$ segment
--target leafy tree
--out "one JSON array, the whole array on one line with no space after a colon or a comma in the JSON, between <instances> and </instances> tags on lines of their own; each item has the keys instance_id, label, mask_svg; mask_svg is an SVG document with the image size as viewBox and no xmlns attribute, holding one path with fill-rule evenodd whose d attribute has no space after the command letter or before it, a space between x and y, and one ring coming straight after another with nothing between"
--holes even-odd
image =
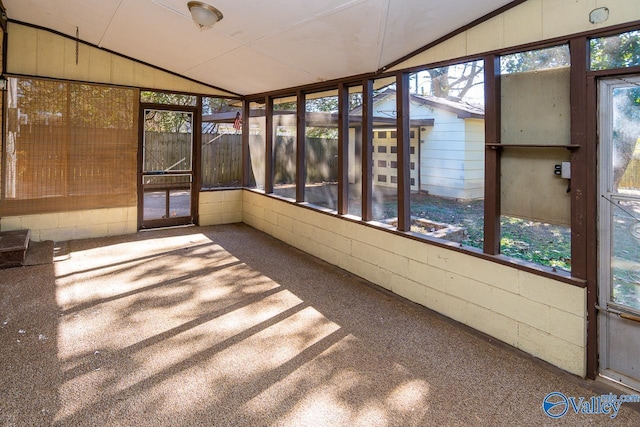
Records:
<instances>
[{"instance_id":1,"label":"leafy tree","mask_svg":"<svg viewBox=\"0 0 640 427\"><path fill-rule=\"evenodd\" d=\"M614 151L613 166L613 180L614 190L618 190L619 184L628 168L640 138L640 88L633 87L631 88L614 90L613 99L614 108L613 119L613 130L612 139Z\"/></svg>"},{"instance_id":2,"label":"leafy tree","mask_svg":"<svg viewBox=\"0 0 640 427\"><path fill-rule=\"evenodd\" d=\"M427 80L429 87L429 95L442 98L461 100L465 97L472 88L483 83L483 77L484 65L483 61L475 61L462 64L450 66L434 68L426 71L428 75Z\"/></svg>"},{"instance_id":3,"label":"leafy tree","mask_svg":"<svg viewBox=\"0 0 640 427\"><path fill-rule=\"evenodd\" d=\"M615 68L622 68L636 65L640 65L640 31L632 31L615 36L600 38L595 38L590 40L590 65L592 70L599 70Z\"/></svg>"},{"instance_id":4,"label":"leafy tree","mask_svg":"<svg viewBox=\"0 0 640 427\"><path fill-rule=\"evenodd\" d=\"M500 59L500 70L502 74L506 74L540 70L554 68L566 67L570 66L570 52L567 44L548 48L528 51L502 56Z\"/></svg>"},{"instance_id":5,"label":"leafy tree","mask_svg":"<svg viewBox=\"0 0 640 427\"><path fill-rule=\"evenodd\" d=\"M617 189L621 180L624 175L633 156L637 143L640 137L640 88L631 87L627 89L614 91L613 141L614 149L614 189ZM592 70L598 70L627 67L640 65L640 31L633 31L614 36L590 39L590 66Z\"/></svg>"}]
</instances>

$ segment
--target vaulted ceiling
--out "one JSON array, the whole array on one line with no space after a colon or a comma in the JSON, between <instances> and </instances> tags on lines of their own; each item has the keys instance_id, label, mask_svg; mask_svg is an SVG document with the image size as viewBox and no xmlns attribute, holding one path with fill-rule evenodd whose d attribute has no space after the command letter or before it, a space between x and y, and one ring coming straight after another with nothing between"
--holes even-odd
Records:
<instances>
[{"instance_id":1,"label":"vaulted ceiling","mask_svg":"<svg viewBox=\"0 0 640 427\"><path fill-rule=\"evenodd\" d=\"M36 25L75 37L77 28L81 40L199 81L243 95L263 92L372 72L511 2L505 0L205 0L224 14L224 18L210 29L200 30L191 19L185 0L3 0L10 20Z\"/></svg>"}]
</instances>

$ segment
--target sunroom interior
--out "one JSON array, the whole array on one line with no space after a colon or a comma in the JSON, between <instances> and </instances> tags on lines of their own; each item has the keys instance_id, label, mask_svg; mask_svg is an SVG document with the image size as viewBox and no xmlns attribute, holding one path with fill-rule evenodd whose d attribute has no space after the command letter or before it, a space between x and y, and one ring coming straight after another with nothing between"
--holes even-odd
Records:
<instances>
[{"instance_id":1,"label":"sunroom interior","mask_svg":"<svg viewBox=\"0 0 640 427\"><path fill-rule=\"evenodd\" d=\"M3 0L3 136L0 214L0 231L29 230L32 241L62 241L131 234L158 227L242 223L579 377L605 376L640 390L640 322L640 94L640 11L635 0L549 0L424 2L390 1L277 2L269 12L261 2L216 1L225 17L210 28L199 28L191 22L186 1L158 0L147 1L61 2Z\"/></svg>"}]
</instances>

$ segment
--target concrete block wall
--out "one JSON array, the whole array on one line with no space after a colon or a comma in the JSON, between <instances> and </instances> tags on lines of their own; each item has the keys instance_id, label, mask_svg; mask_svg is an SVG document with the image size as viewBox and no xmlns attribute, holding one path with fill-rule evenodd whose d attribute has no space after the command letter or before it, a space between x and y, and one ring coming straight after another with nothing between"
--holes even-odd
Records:
<instances>
[{"instance_id":1,"label":"concrete block wall","mask_svg":"<svg viewBox=\"0 0 640 427\"><path fill-rule=\"evenodd\" d=\"M309 209L246 189L243 193L243 222L291 245L364 278L401 296L445 315L581 377L586 375L586 289L578 287L458 252L439 247Z\"/></svg>"},{"instance_id":2,"label":"concrete block wall","mask_svg":"<svg viewBox=\"0 0 640 427\"><path fill-rule=\"evenodd\" d=\"M35 241L43 241L47 240L62 241L129 234L137 232L137 207L121 207L119 208L97 209L67 212L32 215L2 217L0 221L0 231L6 231L20 229L31 229L31 239Z\"/></svg>"},{"instance_id":3,"label":"concrete block wall","mask_svg":"<svg viewBox=\"0 0 640 427\"><path fill-rule=\"evenodd\" d=\"M237 190L219 191L201 192L199 196L199 225L203 226L225 224L242 222L243 200L242 189Z\"/></svg>"}]
</instances>

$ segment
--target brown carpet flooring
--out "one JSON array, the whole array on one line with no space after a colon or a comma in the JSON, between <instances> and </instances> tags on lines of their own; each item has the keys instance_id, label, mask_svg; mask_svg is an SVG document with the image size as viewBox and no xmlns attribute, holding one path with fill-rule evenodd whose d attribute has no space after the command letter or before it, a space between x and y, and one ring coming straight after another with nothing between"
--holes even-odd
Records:
<instances>
[{"instance_id":1,"label":"brown carpet flooring","mask_svg":"<svg viewBox=\"0 0 640 427\"><path fill-rule=\"evenodd\" d=\"M196 227L145 232L130 236L69 242L55 263L0 270L0 425L203 426L368 426L485 425L640 425L640 414L625 403L614 421L605 415L577 415L571 411L558 421L548 418L541 409L543 397L552 391L589 398L605 391L599 383L585 382L479 335L428 310L391 295L343 271L307 255L243 224L213 227Z\"/></svg>"}]
</instances>

